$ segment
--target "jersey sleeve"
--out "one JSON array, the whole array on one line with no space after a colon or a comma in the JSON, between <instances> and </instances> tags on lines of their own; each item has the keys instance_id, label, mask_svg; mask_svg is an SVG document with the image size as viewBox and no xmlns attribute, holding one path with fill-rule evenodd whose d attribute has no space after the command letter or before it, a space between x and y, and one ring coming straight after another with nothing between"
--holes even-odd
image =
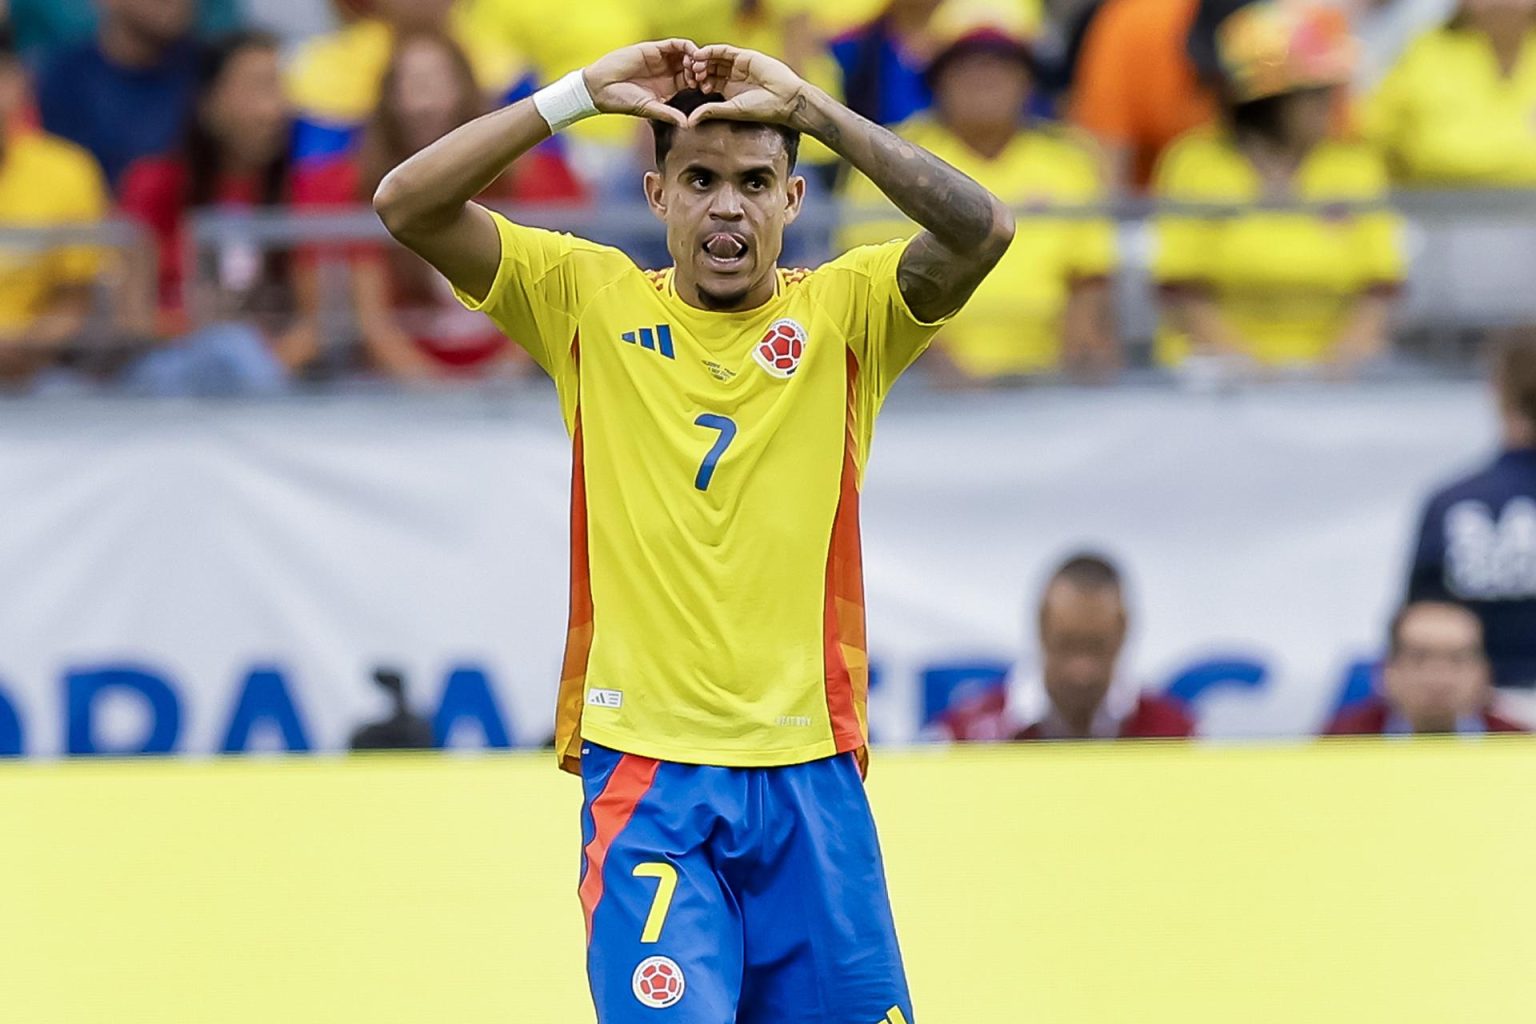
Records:
<instances>
[{"instance_id":1,"label":"jersey sleeve","mask_svg":"<svg viewBox=\"0 0 1536 1024\"><path fill-rule=\"evenodd\" d=\"M845 298L848 344L858 362L860 379L865 382L865 392L878 406L896 380L924 351L937 331L950 317L929 323L919 320L909 308L899 286L896 269L909 241L895 240L880 244L854 248L830 265L849 272L849 288Z\"/></svg>"},{"instance_id":2,"label":"jersey sleeve","mask_svg":"<svg viewBox=\"0 0 1536 1024\"><path fill-rule=\"evenodd\" d=\"M499 234L501 249L498 271L486 296L480 300L455 287L456 297L470 310L484 313L513 341L527 351L555 382L569 421L576 394L576 330L584 302L616 275L626 259L619 252L563 234L514 224L498 213L490 212Z\"/></svg>"}]
</instances>

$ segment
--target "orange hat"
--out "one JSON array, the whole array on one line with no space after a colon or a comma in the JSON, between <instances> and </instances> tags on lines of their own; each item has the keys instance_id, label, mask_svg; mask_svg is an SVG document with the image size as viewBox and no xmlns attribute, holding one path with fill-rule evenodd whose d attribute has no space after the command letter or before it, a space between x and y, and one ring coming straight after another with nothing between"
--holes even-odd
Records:
<instances>
[{"instance_id":1,"label":"orange hat","mask_svg":"<svg viewBox=\"0 0 1536 1024\"><path fill-rule=\"evenodd\" d=\"M962 50L979 49L1016 53L1021 59L1029 60L1041 20L1039 0L943 0L929 25L934 48L928 71L930 75L946 60Z\"/></svg>"},{"instance_id":2,"label":"orange hat","mask_svg":"<svg viewBox=\"0 0 1536 1024\"><path fill-rule=\"evenodd\" d=\"M1240 9L1222 21L1217 30L1217 55L1234 101L1247 102L1294 91L1348 83L1359 51L1345 13L1335 6L1308 0L1262 0Z\"/></svg>"}]
</instances>

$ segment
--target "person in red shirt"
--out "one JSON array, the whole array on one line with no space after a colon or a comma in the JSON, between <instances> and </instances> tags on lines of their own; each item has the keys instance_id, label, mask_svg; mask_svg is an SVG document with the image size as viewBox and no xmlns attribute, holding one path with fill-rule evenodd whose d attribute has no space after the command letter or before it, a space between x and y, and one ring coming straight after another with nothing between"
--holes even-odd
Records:
<instances>
[{"instance_id":1,"label":"person in red shirt","mask_svg":"<svg viewBox=\"0 0 1536 1024\"><path fill-rule=\"evenodd\" d=\"M1005 687L953 708L939 720L939 736L956 740L1019 740L1181 738L1195 735L1195 722L1181 704L1169 698L1145 692L1118 669L1128 629L1128 616L1120 571L1108 559L1092 553L1071 556L1053 573L1041 599L1039 611L1040 672L1036 677L1016 674Z\"/></svg>"},{"instance_id":2,"label":"person in red shirt","mask_svg":"<svg viewBox=\"0 0 1536 1024\"><path fill-rule=\"evenodd\" d=\"M195 106L178 152L136 161L124 176L120 198L121 212L142 222L153 232L159 247L158 308L139 317L142 333L159 337L183 336L176 343L154 353L129 374L129 386L160 393L208 390L275 390L292 371L310 362L319 350L318 305L313 276L287 254L238 239L226 240L197 255L207 263L199 268L196 295L186 277L189 215L198 210L246 211L284 205L289 189L291 118L282 88L277 38L261 32L239 32L211 45L201 60Z\"/></svg>"},{"instance_id":3,"label":"person in red shirt","mask_svg":"<svg viewBox=\"0 0 1536 1024\"><path fill-rule=\"evenodd\" d=\"M350 253L352 302L369 368L400 381L484 375L496 371L521 371L530 363L484 315L463 309L444 278L414 254L396 246L360 246ZM360 152L302 166L296 178L295 198L297 205L314 209L367 205L386 173L415 153L486 111L468 58L449 36L432 32L417 32L401 36L385 74L380 102L365 129ZM523 157L479 198L490 203L581 204L588 198L556 147L546 144Z\"/></svg>"},{"instance_id":4,"label":"person in red shirt","mask_svg":"<svg viewBox=\"0 0 1536 1024\"><path fill-rule=\"evenodd\" d=\"M1420 601L1406 604L1390 622L1388 653L1381 670L1379 693L1340 713L1326 729L1326 735L1439 734L1471 734L1523 732L1527 729L1492 710L1493 692L1490 664L1485 651L1481 621L1470 609L1449 602Z\"/></svg>"}]
</instances>

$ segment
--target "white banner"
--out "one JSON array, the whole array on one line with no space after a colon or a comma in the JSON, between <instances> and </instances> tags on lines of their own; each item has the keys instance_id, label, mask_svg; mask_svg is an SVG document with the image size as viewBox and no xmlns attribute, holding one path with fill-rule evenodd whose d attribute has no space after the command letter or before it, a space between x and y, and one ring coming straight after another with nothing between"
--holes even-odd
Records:
<instances>
[{"instance_id":1,"label":"white banner","mask_svg":"<svg viewBox=\"0 0 1536 1024\"><path fill-rule=\"evenodd\" d=\"M566 613L569 450L552 398L540 391L506 397L339 398L272 404L15 403L0 410L0 753L51 755L98 752L344 749L354 729L389 712L370 675L374 665L397 665L409 678L412 702L453 746L539 744L548 737ZM1131 390L899 395L881 421L863 504L876 737L909 740L947 694L983 684L1030 650L1036 590L1052 563L1079 546L1102 549L1123 562L1135 605L1129 669L1149 685L1193 696L1207 736L1276 735L1314 730L1379 649L1382 626L1402 586L1416 508L1432 483L1476 461L1492 444L1493 417L1481 386L1285 389L1221 396Z\"/></svg>"}]
</instances>

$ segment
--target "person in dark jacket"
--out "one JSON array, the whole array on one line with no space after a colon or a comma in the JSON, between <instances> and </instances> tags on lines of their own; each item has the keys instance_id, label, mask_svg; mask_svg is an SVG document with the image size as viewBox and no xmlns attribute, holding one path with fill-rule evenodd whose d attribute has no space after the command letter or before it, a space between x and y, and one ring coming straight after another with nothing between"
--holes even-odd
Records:
<instances>
[{"instance_id":1,"label":"person in dark jacket","mask_svg":"<svg viewBox=\"0 0 1536 1024\"><path fill-rule=\"evenodd\" d=\"M1481 621L1496 687L1536 689L1536 332L1524 331L1508 335L1496 349L1494 376L1504 449L1485 467L1442 488L1430 498L1422 516L1407 591L1408 601L1452 601L1465 604Z\"/></svg>"}]
</instances>

